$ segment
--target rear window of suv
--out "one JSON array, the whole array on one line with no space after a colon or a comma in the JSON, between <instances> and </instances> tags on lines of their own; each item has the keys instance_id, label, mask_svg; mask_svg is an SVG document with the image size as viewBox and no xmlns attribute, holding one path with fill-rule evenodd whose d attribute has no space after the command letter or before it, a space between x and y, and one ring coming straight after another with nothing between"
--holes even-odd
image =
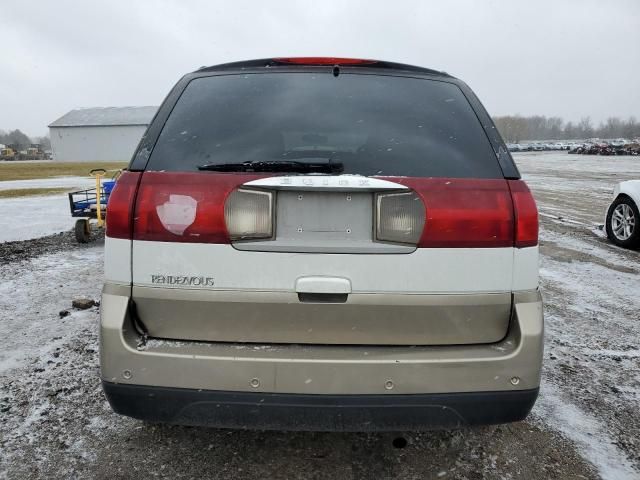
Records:
<instances>
[{"instance_id":1,"label":"rear window of suv","mask_svg":"<svg viewBox=\"0 0 640 480\"><path fill-rule=\"evenodd\" d=\"M341 162L347 175L478 178L502 178L502 172L484 130L462 91L453 83L419 78L343 73L336 77L329 73L302 73L266 73L221 75L194 79L185 88L164 126L151 155L147 169L151 170L194 171L201 165L277 160Z\"/></svg>"}]
</instances>

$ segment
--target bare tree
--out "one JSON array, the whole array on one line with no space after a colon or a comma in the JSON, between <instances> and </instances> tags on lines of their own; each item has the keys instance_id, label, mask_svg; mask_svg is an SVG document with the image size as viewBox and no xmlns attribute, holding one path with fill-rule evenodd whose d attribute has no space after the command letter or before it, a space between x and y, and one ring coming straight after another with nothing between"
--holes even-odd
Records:
<instances>
[{"instance_id":1,"label":"bare tree","mask_svg":"<svg viewBox=\"0 0 640 480\"><path fill-rule=\"evenodd\" d=\"M593 136L593 128L591 122L591 118L588 116L581 118L578 124L578 133L581 138L589 138Z\"/></svg>"},{"instance_id":2,"label":"bare tree","mask_svg":"<svg viewBox=\"0 0 640 480\"><path fill-rule=\"evenodd\" d=\"M31 143L31 139L25 134L18 129L5 133L7 132L0 132L0 143L7 145L14 145L18 149L23 149L28 147Z\"/></svg>"},{"instance_id":3,"label":"bare tree","mask_svg":"<svg viewBox=\"0 0 640 480\"><path fill-rule=\"evenodd\" d=\"M633 138L640 137L640 123L637 122L635 117L631 115L622 127L623 137L632 139Z\"/></svg>"}]
</instances>

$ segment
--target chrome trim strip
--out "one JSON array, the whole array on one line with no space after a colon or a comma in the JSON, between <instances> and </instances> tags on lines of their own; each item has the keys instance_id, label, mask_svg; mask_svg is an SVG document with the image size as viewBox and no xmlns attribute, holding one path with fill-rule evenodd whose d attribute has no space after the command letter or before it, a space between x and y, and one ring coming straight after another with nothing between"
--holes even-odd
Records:
<instances>
[{"instance_id":1,"label":"chrome trim strip","mask_svg":"<svg viewBox=\"0 0 640 480\"><path fill-rule=\"evenodd\" d=\"M244 186L269 188L277 190L329 190L336 191L359 190L369 191L386 190L406 190L409 188L400 184L376 178L353 175L341 175L337 176L321 175L300 175L298 176L287 176L269 177L255 180L245 183Z\"/></svg>"}]
</instances>

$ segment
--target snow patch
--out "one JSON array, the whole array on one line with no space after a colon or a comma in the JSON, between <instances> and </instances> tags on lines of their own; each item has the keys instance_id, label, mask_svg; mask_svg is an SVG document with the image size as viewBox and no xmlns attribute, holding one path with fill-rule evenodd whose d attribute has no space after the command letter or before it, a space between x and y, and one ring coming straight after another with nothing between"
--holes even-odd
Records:
<instances>
[{"instance_id":1,"label":"snow patch","mask_svg":"<svg viewBox=\"0 0 640 480\"><path fill-rule=\"evenodd\" d=\"M628 459L616 446L607 433L607 427L594 418L589 416L572 403L551 384L544 382L541 386L541 395L538 400L533 411L534 417L541 422L552 427L560 432L583 449L582 456L593 464L605 480L637 480L639 473Z\"/></svg>"},{"instance_id":2,"label":"snow patch","mask_svg":"<svg viewBox=\"0 0 640 480\"><path fill-rule=\"evenodd\" d=\"M68 197L64 194L46 196L32 196L0 199L0 210L2 214L0 218L0 242L23 240L31 239L69 230L73 227L76 219L71 217Z\"/></svg>"},{"instance_id":3,"label":"snow patch","mask_svg":"<svg viewBox=\"0 0 640 480\"><path fill-rule=\"evenodd\" d=\"M0 190L36 188L55 188L84 189L95 187L95 179L89 177L71 176L61 176L57 177L38 179L0 181Z\"/></svg>"},{"instance_id":4,"label":"snow patch","mask_svg":"<svg viewBox=\"0 0 640 480\"><path fill-rule=\"evenodd\" d=\"M57 312L71 307L71 298L80 295L98 299L103 281L101 265L103 261L103 247L97 246L85 250L69 251L37 257L23 262L0 266L0 299L11 299L0 303L0 374L23 365L27 359L50 355L83 325L94 320L96 313L92 310L79 311L60 319Z\"/></svg>"}]
</instances>

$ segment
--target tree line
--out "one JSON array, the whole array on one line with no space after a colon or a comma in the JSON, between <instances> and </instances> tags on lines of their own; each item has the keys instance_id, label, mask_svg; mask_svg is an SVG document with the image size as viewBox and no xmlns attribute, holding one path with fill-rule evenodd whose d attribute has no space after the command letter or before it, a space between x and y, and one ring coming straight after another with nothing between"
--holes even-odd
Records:
<instances>
[{"instance_id":1,"label":"tree line","mask_svg":"<svg viewBox=\"0 0 640 480\"><path fill-rule=\"evenodd\" d=\"M27 148L32 144L40 144L43 150L47 150L51 148L50 140L48 136L36 137L31 138L18 129L7 132L0 129L0 144L16 146L16 150L23 150Z\"/></svg>"},{"instance_id":2,"label":"tree line","mask_svg":"<svg viewBox=\"0 0 640 480\"><path fill-rule=\"evenodd\" d=\"M498 129L506 142L515 143L527 140L563 140L597 138L607 139L622 138L632 139L640 137L640 124L633 115L626 120L615 117L611 117L595 126L590 117L584 117L575 123L571 121L565 122L561 117L531 116L527 117L516 115L514 116L499 116L493 118Z\"/></svg>"}]
</instances>

